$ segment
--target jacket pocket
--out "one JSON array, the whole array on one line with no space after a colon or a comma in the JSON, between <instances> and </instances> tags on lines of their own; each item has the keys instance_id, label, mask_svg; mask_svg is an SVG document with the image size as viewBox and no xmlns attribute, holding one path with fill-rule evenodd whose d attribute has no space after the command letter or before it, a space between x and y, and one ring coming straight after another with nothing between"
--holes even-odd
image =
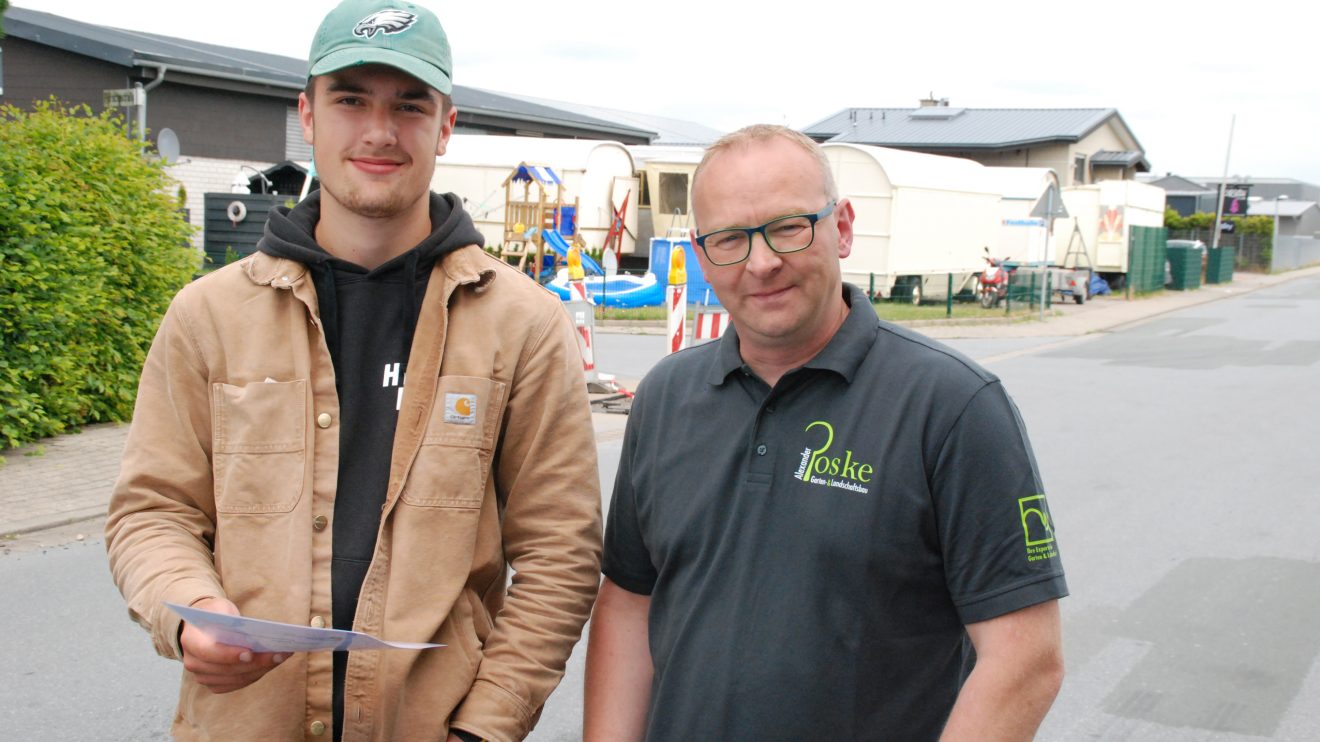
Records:
<instances>
[{"instance_id":1,"label":"jacket pocket","mask_svg":"<svg viewBox=\"0 0 1320 742\"><path fill-rule=\"evenodd\" d=\"M213 466L216 509L223 513L273 513L291 511L300 498L304 481L306 412L305 381L296 380L287 382L260 382L240 386L218 383L212 385L213 441Z\"/></svg>"},{"instance_id":2,"label":"jacket pocket","mask_svg":"<svg viewBox=\"0 0 1320 742\"><path fill-rule=\"evenodd\" d=\"M506 384L485 378L460 376L441 376L430 416L418 453L400 497L406 504L420 507L480 508L489 478L495 441L498 435L505 402Z\"/></svg>"}]
</instances>

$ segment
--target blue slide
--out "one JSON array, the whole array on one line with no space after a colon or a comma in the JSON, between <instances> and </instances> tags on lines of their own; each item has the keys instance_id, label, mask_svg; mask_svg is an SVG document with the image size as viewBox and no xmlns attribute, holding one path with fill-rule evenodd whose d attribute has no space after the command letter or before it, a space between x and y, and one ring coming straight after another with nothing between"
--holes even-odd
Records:
<instances>
[{"instance_id":1,"label":"blue slide","mask_svg":"<svg viewBox=\"0 0 1320 742\"><path fill-rule=\"evenodd\" d=\"M566 260L570 246L560 232L555 229L548 229L544 231L545 243L555 252ZM581 255L584 271L589 274L596 275L604 275L603 269L590 257L583 251Z\"/></svg>"}]
</instances>

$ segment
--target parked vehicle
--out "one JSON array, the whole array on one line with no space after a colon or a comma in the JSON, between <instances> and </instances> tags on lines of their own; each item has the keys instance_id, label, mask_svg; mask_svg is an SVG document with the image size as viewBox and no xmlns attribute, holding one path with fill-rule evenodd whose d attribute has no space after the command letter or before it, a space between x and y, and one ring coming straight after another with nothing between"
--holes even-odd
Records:
<instances>
[{"instance_id":1,"label":"parked vehicle","mask_svg":"<svg viewBox=\"0 0 1320 742\"><path fill-rule=\"evenodd\" d=\"M980 303L983 308L990 309L995 307L1007 296L1010 279L1015 270L1005 265L1005 260L992 258L986 246L984 256L987 266L978 277L978 295Z\"/></svg>"}]
</instances>

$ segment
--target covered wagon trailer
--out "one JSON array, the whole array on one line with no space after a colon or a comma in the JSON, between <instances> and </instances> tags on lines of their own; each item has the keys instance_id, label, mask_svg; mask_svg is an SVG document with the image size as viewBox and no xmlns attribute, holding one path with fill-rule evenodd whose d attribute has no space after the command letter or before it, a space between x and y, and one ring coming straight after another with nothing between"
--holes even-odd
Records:
<instances>
[{"instance_id":1,"label":"covered wagon trailer","mask_svg":"<svg viewBox=\"0 0 1320 742\"><path fill-rule=\"evenodd\" d=\"M634 159L641 184L641 198L638 205L637 257L647 257L651 238L676 238L695 226L692 214L691 193L692 178L704 152L703 147L684 145L633 145L628 147Z\"/></svg>"},{"instance_id":2,"label":"covered wagon trailer","mask_svg":"<svg viewBox=\"0 0 1320 742\"><path fill-rule=\"evenodd\" d=\"M828 143L822 145L839 188L840 196L851 200L856 214L854 244L850 255L842 261L843 279L867 289L873 286L877 296L909 297L914 301L947 296L949 275L953 275L953 292L972 287L984 264L984 250L998 242L1000 196L984 174L985 167L973 161L864 145Z\"/></svg>"},{"instance_id":3,"label":"covered wagon trailer","mask_svg":"<svg viewBox=\"0 0 1320 742\"><path fill-rule=\"evenodd\" d=\"M1130 245L1134 227L1139 231L1162 228L1164 221L1165 191L1159 187L1129 180L1107 180L1095 184L1065 188L1061 192L1069 217L1055 220L1053 227L1054 264L1068 267L1084 265L1078 251L1084 250L1094 270L1103 274L1128 274Z\"/></svg>"},{"instance_id":4,"label":"covered wagon trailer","mask_svg":"<svg viewBox=\"0 0 1320 742\"><path fill-rule=\"evenodd\" d=\"M1022 263L1050 263L1055 255L1046 220L1031 213L1052 185L1057 191L1058 180L1054 170L1047 168L1006 167L986 167L984 171L991 186L1001 194L997 240L991 247L991 253L996 258Z\"/></svg>"},{"instance_id":5,"label":"covered wagon trailer","mask_svg":"<svg viewBox=\"0 0 1320 742\"><path fill-rule=\"evenodd\" d=\"M635 249L638 185L632 157L624 145L613 141L559 139L455 134L451 138L445 154L437 159L430 189L437 192L454 192L464 200L465 207L491 247L504 242L506 190L503 183L521 162L551 167L563 181L567 204L578 201L578 212L575 216L577 231L589 248L602 248L616 209L622 207L625 197L629 202L625 211L622 252L630 255Z\"/></svg>"}]
</instances>

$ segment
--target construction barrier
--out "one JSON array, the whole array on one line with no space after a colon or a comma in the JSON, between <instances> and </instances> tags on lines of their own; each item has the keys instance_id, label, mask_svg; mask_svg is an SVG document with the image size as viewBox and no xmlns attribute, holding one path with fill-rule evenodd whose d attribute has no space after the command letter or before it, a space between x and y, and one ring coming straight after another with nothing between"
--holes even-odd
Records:
<instances>
[{"instance_id":1,"label":"construction barrier","mask_svg":"<svg viewBox=\"0 0 1320 742\"><path fill-rule=\"evenodd\" d=\"M685 253L681 250L674 250L670 252L669 285L667 300L668 315L667 330L667 355L687 347L687 275L685 267Z\"/></svg>"},{"instance_id":2,"label":"construction barrier","mask_svg":"<svg viewBox=\"0 0 1320 742\"><path fill-rule=\"evenodd\" d=\"M693 343L712 340L720 338L730 324L730 318L727 311L705 308L699 308L696 313L693 331Z\"/></svg>"}]
</instances>

